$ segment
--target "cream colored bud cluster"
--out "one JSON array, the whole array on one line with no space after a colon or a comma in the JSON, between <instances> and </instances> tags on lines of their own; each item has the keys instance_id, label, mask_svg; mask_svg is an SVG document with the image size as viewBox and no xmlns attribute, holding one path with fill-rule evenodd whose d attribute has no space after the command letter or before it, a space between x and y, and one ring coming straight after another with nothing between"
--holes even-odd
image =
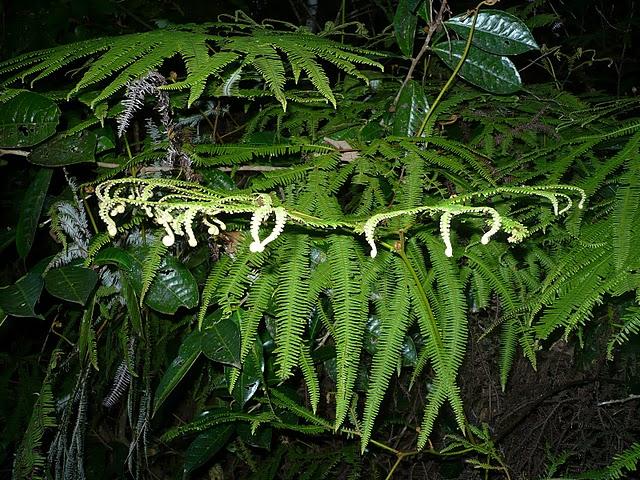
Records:
<instances>
[{"instance_id":1,"label":"cream colored bud cluster","mask_svg":"<svg viewBox=\"0 0 640 480\"><path fill-rule=\"evenodd\" d=\"M115 236L118 230L114 217L124 213L127 205L141 209L150 218L167 232L162 239L163 244L168 247L173 245L177 236L186 236L189 246L194 247L198 244L194 232L194 223L197 219L206 227L209 234L216 236L227 227L217 216L221 213L233 214L238 213L252 213L250 231L253 241L250 246L251 252L261 252L283 232L288 216L284 207L274 207L272 199L268 194L256 194L221 197L205 189L166 179L121 179L104 182L95 189L99 202L99 215L106 225L109 235ZM272 214L275 219L273 228L267 237L260 239L259 230ZM153 191L160 190L161 194Z\"/></svg>"}]
</instances>

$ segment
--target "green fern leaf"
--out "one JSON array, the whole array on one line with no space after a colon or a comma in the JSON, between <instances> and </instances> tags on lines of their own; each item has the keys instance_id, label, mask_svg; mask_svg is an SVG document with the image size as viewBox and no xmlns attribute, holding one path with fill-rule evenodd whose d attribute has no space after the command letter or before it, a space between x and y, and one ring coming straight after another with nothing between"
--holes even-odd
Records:
<instances>
[{"instance_id":1,"label":"green fern leaf","mask_svg":"<svg viewBox=\"0 0 640 480\"><path fill-rule=\"evenodd\" d=\"M313 361L310 350L309 345L305 343L301 346L300 353L300 367L306 384L313 413L315 414L320 400L320 387L318 377L314 367Z\"/></svg>"},{"instance_id":2,"label":"green fern leaf","mask_svg":"<svg viewBox=\"0 0 640 480\"><path fill-rule=\"evenodd\" d=\"M362 281L357 262L357 244L351 236L332 235L328 237L329 245L328 258L331 269L332 302L335 319L334 326L336 334L336 389L336 420L334 428L339 428L346 418L351 401L351 397L357 374L364 330L366 323L368 311L368 305L361 288Z\"/></svg>"},{"instance_id":3,"label":"green fern leaf","mask_svg":"<svg viewBox=\"0 0 640 480\"><path fill-rule=\"evenodd\" d=\"M392 269L397 273L389 276L395 280L395 291L388 307L384 309L384 314L381 319L382 324L380 336L378 340L375 353L373 357L368 389L365 403L362 430L361 448L364 453L371 436L375 421L398 359L401 355L405 335L410 325L408 286L404 282L401 274L402 267L399 263L399 259L395 256Z\"/></svg>"},{"instance_id":4,"label":"green fern leaf","mask_svg":"<svg viewBox=\"0 0 640 480\"><path fill-rule=\"evenodd\" d=\"M200 308L198 314L198 327L201 329L207 310L211 303L221 280L227 272L229 265L232 261L229 256L224 256L215 263L211 269L208 276L203 289L200 302Z\"/></svg>"},{"instance_id":5,"label":"green fern leaf","mask_svg":"<svg viewBox=\"0 0 640 480\"><path fill-rule=\"evenodd\" d=\"M145 296L157 274L163 257L169 248L162 242L163 233L159 231L156 232L152 243L147 251L143 260L141 282L141 289L139 297L140 306L142 306L144 301Z\"/></svg>"},{"instance_id":6,"label":"green fern leaf","mask_svg":"<svg viewBox=\"0 0 640 480\"><path fill-rule=\"evenodd\" d=\"M303 332L312 308L308 300L309 258L309 236L301 234L287 236L289 241L284 247L288 258L283 264L279 276L279 280L276 295L277 304L276 313L276 347L275 352L278 369L278 376L282 379L290 378L293 369L298 363Z\"/></svg>"}]
</instances>

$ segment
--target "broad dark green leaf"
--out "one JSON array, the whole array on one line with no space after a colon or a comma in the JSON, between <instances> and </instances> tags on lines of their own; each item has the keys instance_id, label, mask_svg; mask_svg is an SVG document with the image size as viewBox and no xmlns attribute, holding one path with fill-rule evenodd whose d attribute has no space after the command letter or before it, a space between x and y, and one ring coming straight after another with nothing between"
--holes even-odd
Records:
<instances>
[{"instance_id":1,"label":"broad dark green leaf","mask_svg":"<svg viewBox=\"0 0 640 480\"><path fill-rule=\"evenodd\" d=\"M521 81L520 76L514 64L507 57L494 55L472 47L459 73L462 78L471 83L492 93L505 94L516 92L521 88ZM443 62L453 69L461 58L465 48L465 42L460 40L444 42L434 46L433 50Z\"/></svg>"},{"instance_id":2,"label":"broad dark green leaf","mask_svg":"<svg viewBox=\"0 0 640 480\"><path fill-rule=\"evenodd\" d=\"M95 256L93 263L98 266L112 264L127 272L131 271L135 262L134 257L127 251L118 247L109 247L101 249Z\"/></svg>"},{"instance_id":3,"label":"broad dark green leaf","mask_svg":"<svg viewBox=\"0 0 640 480\"><path fill-rule=\"evenodd\" d=\"M190 473L210 460L218 451L224 447L235 430L235 424L231 423L214 425L203 433L197 436L189 446L185 454L184 469L185 473Z\"/></svg>"},{"instance_id":4,"label":"broad dark green leaf","mask_svg":"<svg viewBox=\"0 0 640 480\"><path fill-rule=\"evenodd\" d=\"M201 353L201 331L195 330L185 337L179 349L178 354L171 363L161 379L155 393L154 404L154 413L155 413L193 365Z\"/></svg>"},{"instance_id":5,"label":"broad dark green leaf","mask_svg":"<svg viewBox=\"0 0 640 480\"><path fill-rule=\"evenodd\" d=\"M202 334L202 352L211 360L217 362L234 366L240 369L240 332L239 327L240 315L238 311L234 312L231 317L221 318L220 310L211 314L204 320Z\"/></svg>"},{"instance_id":6,"label":"broad dark green leaf","mask_svg":"<svg viewBox=\"0 0 640 480\"><path fill-rule=\"evenodd\" d=\"M95 287L98 281L98 274L91 269L79 266L69 265L61 267L50 269L44 277L46 290L52 295L58 298L83 305L85 305L91 293Z\"/></svg>"},{"instance_id":7,"label":"broad dark green leaf","mask_svg":"<svg viewBox=\"0 0 640 480\"><path fill-rule=\"evenodd\" d=\"M503 11L495 10L485 10L479 12L472 41L474 45L488 52L500 55L515 55L539 48L528 27L518 18ZM468 37L474 17L465 13L452 18L444 23L464 38Z\"/></svg>"},{"instance_id":8,"label":"broad dark green leaf","mask_svg":"<svg viewBox=\"0 0 640 480\"><path fill-rule=\"evenodd\" d=\"M57 105L47 97L31 92L23 92L0 106L0 148L14 148L31 147L41 142L54 134L60 118L60 111Z\"/></svg>"},{"instance_id":9,"label":"broad dark green leaf","mask_svg":"<svg viewBox=\"0 0 640 480\"><path fill-rule=\"evenodd\" d=\"M413 340L410 336L406 335L403 341L402 350L402 362L403 366L415 366L417 361L417 351L416 346Z\"/></svg>"},{"instance_id":10,"label":"broad dark green leaf","mask_svg":"<svg viewBox=\"0 0 640 480\"><path fill-rule=\"evenodd\" d=\"M413 136L417 133L429 107L427 96L423 88L420 83L414 80L410 80L401 92L393 121L393 134L399 136Z\"/></svg>"},{"instance_id":11,"label":"broad dark green leaf","mask_svg":"<svg viewBox=\"0 0 640 480\"><path fill-rule=\"evenodd\" d=\"M59 135L35 148L28 158L30 162L34 164L52 167L56 167L88 162L95 162L95 153L97 140L96 135L92 132L86 130L70 136Z\"/></svg>"},{"instance_id":12,"label":"broad dark green leaf","mask_svg":"<svg viewBox=\"0 0 640 480\"><path fill-rule=\"evenodd\" d=\"M409 0L400 0L395 14L393 23L396 40L402 53L407 57L412 57L417 20L417 16L412 13L411 4L416 3Z\"/></svg>"},{"instance_id":13,"label":"broad dark green leaf","mask_svg":"<svg viewBox=\"0 0 640 480\"><path fill-rule=\"evenodd\" d=\"M238 423L236 429L238 437L246 444L256 448L261 448L266 450L270 450L273 433L273 429L269 427L263 426L260 427L252 434L252 425L242 422L243 423Z\"/></svg>"},{"instance_id":14,"label":"broad dark green leaf","mask_svg":"<svg viewBox=\"0 0 640 480\"><path fill-rule=\"evenodd\" d=\"M32 317L43 318L34 312L34 308L40 296L44 283L40 272L30 272L15 283L15 284L0 288L0 307L5 314L20 317Z\"/></svg>"},{"instance_id":15,"label":"broad dark green leaf","mask_svg":"<svg viewBox=\"0 0 640 480\"><path fill-rule=\"evenodd\" d=\"M422 18L426 22L430 22L431 13L429 9L430 1L428 0L410 0L409 5L410 3L410 8L411 12L417 15Z\"/></svg>"},{"instance_id":16,"label":"broad dark green leaf","mask_svg":"<svg viewBox=\"0 0 640 480\"><path fill-rule=\"evenodd\" d=\"M14 243L16 233L14 228L8 228L0 233L0 253L8 247Z\"/></svg>"},{"instance_id":17,"label":"broad dark green leaf","mask_svg":"<svg viewBox=\"0 0 640 480\"><path fill-rule=\"evenodd\" d=\"M44 201L47 193L52 176L52 169L44 168L39 170L26 191L21 203L18 223L16 229L16 247L19 257L24 258L28 254L32 246L35 236Z\"/></svg>"},{"instance_id":18,"label":"broad dark green leaf","mask_svg":"<svg viewBox=\"0 0 640 480\"><path fill-rule=\"evenodd\" d=\"M208 168L210 169L204 169L200 172L203 178L203 183L208 187L212 189L226 191L230 191L237 190L237 187L230 175L219 170Z\"/></svg>"},{"instance_id":19,"label":"broad dark green leaf","mask_svg":"<svg viewBox=\"0 0 640 480\"><path fill-rule=\"evenodd\" d=\"M174 314L180 307L193 308L199 304L199 294L197 282L189 270L176 258L172 256L167 256L162 259L159 270L150 287L144 299L145 304L156 311L167 314ZM137 294L140 294L142 286L142 269L145 256L145 249L138 249L133 252L134 262L130 271L131 280Z\"/></svg>"},{"instance_id":20,"label":"broad dark green leaf","mask_svg":"<svg viewBox=\"0 0 640 480\"><path fill-rule=\"evenodd\" d=\"M174 314L180 307L193 308L199 303L199 295L197 283L190 271L177 259L171 256L167 256L162 259L159 270L145 297L144 303L151 308L161 313ZM100 250L94 259L94 264L98 265L111 264L116 265L128 275L135 292L139 297L142 287L142 268L147 248L136 248L131 251L127 251L117 247L110 247Z\"/></svg>"},{"instance_id":21,"label":"broad dark green leaf","mask_svg":"<svg viewBox=\"0 0 640 480\"><path fill-rule=\"evenodd\" d=\"M142 322L138 298L126 275L121 276L122 293L125 299L129 316L129 319L134 331L139 334L142 334Z\"/></svg>"},{"instance_id":22,"label":"broad dark green leaf","mask_svg":"<svg viewBox=\"0 0 640 480\"><path fill-rule=\"evenodd\" d=\"M253 397L257 390L263 377L264 367L264 360L262 343L257 339L242 366L242 371L237 382L232 392L232 396L241 407ZM231 372L230 367L226 370L228 374Z\"/></svg>"}]
</instances>

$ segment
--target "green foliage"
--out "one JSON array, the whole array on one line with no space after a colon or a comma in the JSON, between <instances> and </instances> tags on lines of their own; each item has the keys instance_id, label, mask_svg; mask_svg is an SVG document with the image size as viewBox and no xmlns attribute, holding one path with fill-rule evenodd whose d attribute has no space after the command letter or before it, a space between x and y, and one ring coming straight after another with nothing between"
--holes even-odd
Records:
<instances>
[{"instance_id":1,"label":"green foliage","mask_svg":"<svg viewBox=\"0 0 640 480\"><path fill-rule=\"evenodd\" d=\"M512 14L479 8L444 23L460 40L437 33L428 47L453 71L447 82L433 88L407 76L401 86L394 77L365 71L388 53L331 40L330 35L347 33L342 27L314 34L304 29L279 30L244 19L200 25L176 25L143 33L101 38L30 53L0 63L5 87L21 80L44 85L50 76L79 67L80 79L52 98L7 88L1 95L0 132L3 148L35 148L25 156L37 168L15 231L16 252L24 260L35 242L46 243L37 230L56 169L64 166L66 185L52 208L52 230L64 251L35 265L23 278L1 289L0 307L8 316L49 318L58 343L16 457L14 476L25 479L49 469L53 478L84 478L87 419L101 418L91 395L102 395L104 408L126 426L128 449L122 460L133 477L140 477L150 451L192 435L179 470L189 474L225 455L233 455L259 476L321 478L345 469L359 476L364 457L374 447L394 453L399 461L420 451L448 456L474 455L468 461L485 472L508 471L487 426L475 427L467 418L459 378L470 339L470 319L491 314L487 335L498 328L500 383L507 389L510 370L520 352L535 366L537 352L561 330L566 339L599 322L600 305L611 299L608 356L639 331L640 122L632 115L637 105L623 101L598 104L538 85L515 97L522 80L508 56L539 48L526 26ZM418 451L402 452L382 442L390 401L397 401L397 385L412 389L427 385L412 438ZM394 18L395 37L402 54L411 57L421 18L438 31L425 2L401 1ZM330 452L306 452L297 441L313 436L344 440ZM617 478L638 461L634 448L616 458L604 478ZM65 116L66 129L53 138L61 111L55 103L74 97L82 114ZM118 108L105 103L125 89L117 127L124 138L101 147L101 139L111 139ZM48 467L44 459L45 431L56 426ZM143 126L135 116L147 96L154 98ZM491 94L459 85L444 98L457 75ZM16 138L16 129L33 122L30 140ZM290 450L270 446L286 434L294 440ZM183 72L162 76L179 56ZM253 457L257 449L273 450L267 462ZM79 189L70 170L88 181ZM185 420L172 415L178 401ZM149 433L167 429L159 441ZM431 441L439 435L443 443L435 449Z\"/></svg>"}]
</instances>

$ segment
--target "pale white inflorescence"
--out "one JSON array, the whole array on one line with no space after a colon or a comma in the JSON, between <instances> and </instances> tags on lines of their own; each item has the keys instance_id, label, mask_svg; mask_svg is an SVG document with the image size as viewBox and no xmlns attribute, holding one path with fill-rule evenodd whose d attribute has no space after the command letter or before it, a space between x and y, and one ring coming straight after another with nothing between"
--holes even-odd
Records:
<instances>
[{"instance_id":1,"label":"pale white inflorescence","mask_svg":"<svg viewBox=\"0 0 640 480\"><path fill-rule=\"evenodd\" d=\"M161 179L133 179L109 180L96 187L96 194L100 202L99 215L106 225L109 235L116 236L118 229L113 217L124 213L127 205L141 208L148 216L165 229L166 234L161 240L168 247L174 244L176 235L185 235L190 246L195 247L197 243L192 224L198 216L210 235L217 235L227 227L216 215L221 214L251 213L250 230L252 241L249 247L251 252L263 252L268 244L276 240L283 231L289 217L307 223L305 219L294 213L290 213L283 207L274 207L271 196L263 193L232 196L222 196L204 188L198 188L184 182ZM525 226L507 217L503 217L494 208L469 206L460 204L463 199L458 197L452 204L416 207L405 210L397 210L373 215L362 224L352 227L362 233L371 248L370 254L373 259L378 253L374 237L376 228L381 222L402 215L413 215L426 212L442 212L439 224L441 237L445 247L445 256L453 257L453 248L451 240L451 222L454 216L466 213L488 215L490 228L481 237L481 244L487 244L493 235L502 229L510 234L507 240L512 243L522 241L529 233ZM586 198L583 190L575 187L557 185L544 188L506 187L501 190L510 193L522 193L539 195L550 200L556 215L564 214L574 204L569 196L556 190L579 191L581 197L577 207L582 209ZM260 240L260 228L274 215L274 225L268 237ZM566 206L560 209L558 202L559 197L566 201ZM161 190L160 199L154 199L154 189ZM322 221L317 221L311 225L322 226ZM327 228L334 227L328 223Z\"/></svg>"}]
</instances>

